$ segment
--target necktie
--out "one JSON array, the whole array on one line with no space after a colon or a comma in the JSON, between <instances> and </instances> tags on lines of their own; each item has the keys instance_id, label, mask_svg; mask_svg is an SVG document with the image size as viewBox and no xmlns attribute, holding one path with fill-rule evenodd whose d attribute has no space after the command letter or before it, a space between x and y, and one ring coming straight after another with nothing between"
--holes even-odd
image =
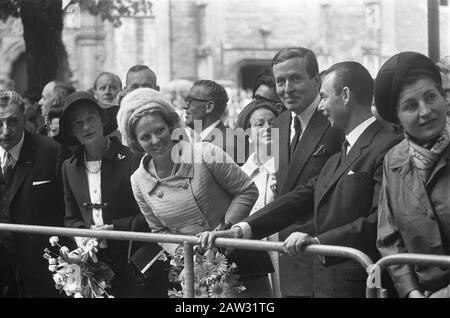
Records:
<instances>
[{"instance_id":1,"label":"necktie","mask_svg":"<svg viewBox=\"0 0 450 318\"><path fill-rule=\"evenodd\" d=\"M2 171L4 179L4 180L8 180L11 175L13 168L13 160L11 155L9 152L5 152L4 165L3 163Z\"/></svg>"},{"instance_id":2,"label":"necktie","mask_svg":"<svg viewBox=\"0 0 450 318\"><path fill-rule=\"evenodd\" d=\"M296 149L302 130L300 121L297 115L294 118L294 124L295 134L290 146L290 152L291 158L294 153Z\"/></svg>"},{"instance_id":3,"label":"necktie","mask_svg":"<svg viewBox=\"0 0 450 318\"><path fill-rule=\"evenodd\" d=\"M346 138L342 146L340 160L339 165L341 165L344 161L346 157L347 153L347 151L349 144L347 140Z\"/></svg>"}]
</instances>

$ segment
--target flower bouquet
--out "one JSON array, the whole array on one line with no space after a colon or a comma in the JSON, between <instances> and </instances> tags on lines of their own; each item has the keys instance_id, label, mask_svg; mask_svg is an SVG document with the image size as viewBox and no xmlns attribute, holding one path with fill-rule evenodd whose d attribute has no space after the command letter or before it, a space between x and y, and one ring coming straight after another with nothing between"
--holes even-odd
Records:
<instances>
[{"instance_id":1,"label":"flower bouquet","mask_svg":"<svg viewBox=\"0 0 450 318\"><path fill-rule=\"evenodd\" d=\"M237 266L235 263L229 264L226 256L216 250L208 250L203 254L196 251L194 257L194 298L233 298L246 289L239 281L239 275L236 274ZM184 247L181 245L175 249L175 255L170 255L169 282L176 286L171 290L169 290L168 295L171 298L182 298L185 286L184 253Z\"/></svg>"},{"instance_id":2,"label":"flower bouquet","mask_svg":"<svg viewBox=\"0 0 450 318\"><path fill-rule=\"evenodd\" d=\"M53 274L53 279L55 283L55 288L61 292L63 291L69 296L76 298L115 298L106 291L111 287L110 283L114 273L110 267L104 262L98 260L96 255L98 243L96 239L91 238L86 240L83 246L71 251L65 246L58 245L59 239L57 236L53 236L49 239L51 246L59 246L59 255L50 251L47 247L44 251L43 257L48 260L49 265L49 269Z\"/></svg>"}]
</instances>

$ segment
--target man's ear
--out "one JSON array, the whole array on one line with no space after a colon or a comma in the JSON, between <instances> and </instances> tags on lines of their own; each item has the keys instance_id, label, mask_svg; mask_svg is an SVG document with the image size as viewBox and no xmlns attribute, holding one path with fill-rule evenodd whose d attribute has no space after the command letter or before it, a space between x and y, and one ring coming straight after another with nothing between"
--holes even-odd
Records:
<instances>
[{"instance_id":1,"label":"man's ear","mask_svg":"<svg viewBox=\"0 0 450 318\"><path fill-rule=\"evenodd\" d=\"M348 87L344 87L342 91L342 97L345 105L346 105L350 102L351 98L352 98L350 89Z\"/></svg>"},{"instance_id":2,"label":"man's ear","mask_svg":"<svg viewBox=\"0 0 450 318\"><path fill-rule=\"evenodd\" d=\"M215 108L215 105L214 101L210 101L206 103L205 111L208 115L209 114L213 113Z\"/></svg>"}]
</instances>

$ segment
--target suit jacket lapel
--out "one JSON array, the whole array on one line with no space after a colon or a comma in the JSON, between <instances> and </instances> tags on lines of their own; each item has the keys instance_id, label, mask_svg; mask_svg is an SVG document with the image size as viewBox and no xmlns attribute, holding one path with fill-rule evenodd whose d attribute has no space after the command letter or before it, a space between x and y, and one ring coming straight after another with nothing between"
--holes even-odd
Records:
<instances>
[{"instance_id":1,"label":"suit jacket lapel","mask_svg":"<svg viewBox=\"0 0 450 318\"><path fill-rule=\"evenodd\" d=\"M35 143L32 142L32 136L25 131L24 141L22 145L22 148L20 152L19 158L15 166L15 170L13 180L11 191L11 200L15 196L18 190L23 183L31 168L35 159L36 153L36 148Z\"/></svg>"},{"instance_id":2,"label":"suit jacket lapel","mask_svg":"<svg viewBox=\"0 0 450 318\"><path fill-rule=\"evenodd\" d=\"M308 124L298 144L289 164L289 167L287 177L283 187L283 193L290 190L303 170L307 161L308 161L317 145L321 139L326 130L326 128L329 124L327 118L318 111L315 111Z\"/></svg>"},{"instance_id":3,"label":"suit jacket lapel","mask_svg":"<svg viewBox=\"0 0 450 318\"><path fill-rule=\"evenodd\" d=\"M334 170L335 172L331 175L331 179L320 198L322 198L330 189L341 177L351 166L360 156L363 151L363 149L370 145L371 142L374 137L381 128L378 122L373 122L363 133L352 147L347 155L343 161L344 162L339 162L339 156L336 160L334 167L339 164L339 166ZM341 156L341 151L338 155Z\"/></svg>"},{"instance_id":4,"label":"suit jacket lapel","mask_svg":"<svg viewBox=\"0 0 450 318\"><path fill-rule=\"evenodd\" d=\"M278 186L282 186L285 182L286 177L289 164L289 151L290 137L290 133L291 111L285 111L276 119L274 123L274 128L279 128L279 145L278 160L275 160L276 178Z\"/></svg>"}]
</instances>

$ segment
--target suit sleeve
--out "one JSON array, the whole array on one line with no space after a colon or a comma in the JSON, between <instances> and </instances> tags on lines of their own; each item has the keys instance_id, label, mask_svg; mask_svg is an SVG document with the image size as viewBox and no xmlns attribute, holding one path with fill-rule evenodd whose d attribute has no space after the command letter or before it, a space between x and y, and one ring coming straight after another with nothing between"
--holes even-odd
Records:
<instances>
[{"instance_id":1,"label":"suit sleeve","mask_svg":"<svg viewBox=\"0 0 450 318\"><path fill-rule=\"evenodd\" d=\"M317 181L317 177L310 179L306 185L299 186L292 191L280 197L260 210L254 213L249 217L243 221L250 225L252 233L252 238L257 239L263 238L275 233L303 218L308 214L313 213L314 205L314 193L315 185Z\"/></svg>"},{"instance_id":2,"label":"suit sleeve","mask_svg":"<svg viewBox=\"0 0 450 318\"><path fill-rule=\"evenodd\" d=\"M77 228L86 228L86 224L85 224L80 211L76 200L71 188L66 172L66 168L68 161L65 161L62 167L62 175L64 190L65 215L64 223L66 227Z\"/></svg>"},{"instance_id":3,"label":"suit sleeve","mask_svg":"<svg viewBox=\"0 0 450 318\"><path fill-rule=\"evenodd\" d=\"M225 215L225 220L235 224L241 221L249 215L252 208L258 198L259 193L255 184L239 166L232 160L230 156L217 147L208 143L203 143L203 158L204 162L213 176L215 180L225 191L231 195L232 199Z\"/></svg>"},{"instance_id":4,"label":"suit sleeve","mask_svg":"<svg viewBox=\"0 0 450 318\"><path fill-rule=\"evenodd\" d=\"M377 247L382 257L401 253L408 253L399 230L396 223L390 203L391 201L389 190L389 175L387 167L388 161L388 157L385 162L384 175L384 180L381 188L379 201L377 239ZM412 266L408 265L396 265L388 267L388 271L394 283L394 285L400 297L406 297L413 289L420 289L419 287L418 280Z\"/></svg>"},{"instance_id":5,"label":"suit sleeve","mask_svg":"<svg viewBox=\"0 0 450 318\"><path fill-rule=\"evenodd\" d=\"M318 235L318 238L321 244L344 246L351 247L362 251L372 258L378 258L379 256L376 247L377 215L378 203L383 176L383 163L385 151L377 155L375 160L375 164L373 176L373 195L370 213L357 219L352 222ZM324 257L324 265L328 266L336 264L347 260L347 259L332 257ZM357 189L353 189L353 191L357 191Z\"/></svg>"}]
</instances>

